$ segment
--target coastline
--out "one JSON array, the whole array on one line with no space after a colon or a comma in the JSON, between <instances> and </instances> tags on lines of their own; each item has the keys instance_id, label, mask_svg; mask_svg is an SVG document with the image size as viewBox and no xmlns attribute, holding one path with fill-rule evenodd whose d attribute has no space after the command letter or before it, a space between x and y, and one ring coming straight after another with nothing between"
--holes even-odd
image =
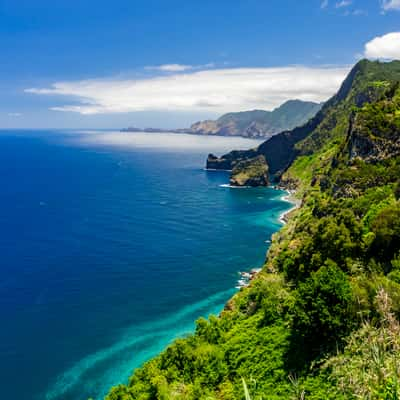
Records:
<instances>
[{"instance_id":1,"label":"coastline","mask_svg":"<svg viewBox=\"0 0 400 400\"><path fill-rule=\"evenodd\" d=\"M280 200L287 202L293 205L291 208L281 213L277 219L282 225L286 224L288 219L291 212L301 207L301 201L295 197L296 191L274 186L268 186L275 190L282 190L286 192L285 194L280 197ZM249 271L239 271L240 278L237 282L237 286L235 288L240 290L249 286L252 280L256 278L258 274L262 271L262 267L260 268L254 268ZM227 184L223 185L220 185L220 187L238 188L249 188L248 186L242 187L237 187ZM265 243L272 244L272 238L265 241ZM279 227L278 231L281 229Z\"/></svg>"},{"instance_id":2,"label":"coastline","mask_svg":"<svg viewBox=\"0 0 400 400\"><path fill-rule=\"evenodd\" d=\"M206 167L202 169L205 171L221 171L228 172L232 172L232 170L228 169L218 169L206 168Z\"/></svg>"},{"instance_id":3,"label":"coastline","mask_svg":"<svg viewBox=\"0 0 400 400\"><path fill-rule=\"evenodd\" d=\"M300 207L301 203L302 202L294 197L295 193L295 191L293 191L286 189L286 194L281 197L281 200L285 201L293 205L291 208L281 213L278 219L278 221L284 225L286 225L288 221L289 214Z\"/></svg>"},{"instance_id":4,"label":"coastline","mask_svg":"<svg viewBox=\"0 0 400 400\"><path fill-rule=\"evenodd\" d=\"M229 184L221 184L218 186L223 188L240 189L249 189L253 187L249 186L237 186Z\"/></svg>"},{"instance_id":5,"label":"coastline","mask_svg":"<svg viewBox=\"0 0 400 400\"><path fill-rule=\"evenodd\" d=\"M264 141L270 139L271 135L256 137L241 135L232 134L232 135L227 134L211 133L210 134L204 133L195 132L185 128L173 130L175 129L145 128L141 129L142 128L131 128L123 128L118 131L124 133L162 133L183 134L199 136L218 137L240 137L256 141Z\"/></svg>"}]
</instances>

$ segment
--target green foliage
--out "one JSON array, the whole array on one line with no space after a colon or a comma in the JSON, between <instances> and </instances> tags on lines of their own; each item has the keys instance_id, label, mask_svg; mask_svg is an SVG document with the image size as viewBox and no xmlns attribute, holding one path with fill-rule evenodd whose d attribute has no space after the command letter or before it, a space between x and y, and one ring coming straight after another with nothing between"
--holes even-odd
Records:
<instances>
[{"instance_id":1,"label":"green foliage","mask_svg":"<svg viewBox=\"0 0 400 400\"><path fill-rule=\"evenodd\" d=\"M283 175L282 181L297 187L302 206L273 240L264 269L248 288L242 290L232 298L222 316L198 319L194 335L174 341L165 351L136 371L128 383L112 389L106 400L207 399L230 400L246 398L276 400L280 399L335 400L356 399L399 400L400 359L400 329L398 320L400 316L400 91L397 83L400 79L400 62L386 63L363 61L357 64L336 95L324 105L317 117L300 132L308 132L305 139L297 143L294 150L297 157Z\"/></svg>"},{"instance_id":2,"label":"green foliage","mask_svg":"<svg viewBox=\"0 0 400 400\"><path fill-rule=\"evenodd\" d=\"M245 134L250 127L256 125L258 129L264 134L274 133L290 129L303 124L310 118L314 116L321 106L320 104L296 100L292 100L285 103L279 107L272 111L256 110L224 114L215 122L219 130L233 131L239 134Z\"/></svg>"},{"instance_id":3,"label":"green foliage","mask_svg":"<svg viewBox=\"0 0 400 400\"><path fill-rule=\"evenodd\" d=\"M290 392L290 385L287 380L287 374L284 369L284 355L288 345L288 331L278 316L275 324L266 324L262 305L265 301L276 302L278 298L286 298L286 291L282 278L266 277L264 285L257 285L250 289L252 301L261 302L260 307L249 316L243 316L241 311L232 312L219 318L211 317L209 321L201 319L197 322L196 335L183 339L179 339L166 349L161 355L147 363L133 375L128 387L122 386L113 389L107 400L133 399L187 399L194 400L206 398L235 399L243 397L243 388L241 378L245 376L253 398L258 399L263 393L280 394ZM260 292L270 280L273 287L269 293L260 296ZM275 299L267 300L270 296Z\"/></svg>"},{"instance_id":4,"label":"green foliage","mask_svg":"<svg viewBox=\"0 0 400 400\"><path fill-rule=\"evenodd\" d=\"M316 271L323 265L326 260L333 260L344 270L350 270L351 260L362 256L363 252L362 237L362 226L359 220L351 209L343 207L342 201L328 200L323 197L313 196L309 211L304 211L298 219L296 227L296 240L287 243L287 247L281 251L276 260L276 266L285 273L286 278L297 282L306 279L312 271Z\"/></svg>"},{"instance_id":5,"label":"green foliage","mask_svg":"<svg viewBox=\"0 0 400 400\"><path fill-rule=\"evenodd\" d=\"M244 391L245 396L245 400L251 400L251 397L245 380L242 378L243 389Z\"/></svg>"},{"instance_id":6,"label":"green foliage","mask_svg":"<svg viewBox=\"0 0 400 400\"><path fill-rule=\"evenodd\" d=\"M325 266L321 267L317 272L313 272L310 277L303 282L299 284L296 294L296 299L293 308L293 334L302 338L307 348L306 350L314 353L320 351L321 346L330 346L337 343L343 337L347 334L354 323L354 316L352 312L352 305L354 301L352 290L347 275L342 271L332 262L327 262Z\"/></svg>"},{"instance_id":7,"label":"green foliage","mask_svg":"<svg viewBox=\"0 0 400 400\"><path fill-rule=\"evenodd\" d=\"M375 325L368 322L364 324L348 338L344 351L326 362L325 367L331 371L331 378L334 382L338 393L344 394L346 398L379 400L384 399L399 399L400 393L399 379L400 367L399 353L400 349L400 326L391 309L391 299L382 288L377 294L376 299L377 308L379 313L379 320Z\"/></svg>"},{"instance_id":8,"label":"green foliage","mask_svg":"<svg viewBox=\"0 0 400 400\"><path fill-rule=\"evenodd\" d=\"M268 166L264 156L259 156L254 158L241 161L235 165L232 171L230 179L230 184L236 186L254 186L267 185L269 181L268 170Z\"/></svg>"},{"instance_id":9,"label":"green foliage","mask_svg":"<svg viewBox=\"0 0 400 400\"><path fill-rule=\"evenodd\" d=\"M396 199L399 200L400 198L400 181L398 181L395 186L394 194Z\"/></svg>"},{"instance_id":10,"label":"green foliage","mask_svg":"<svg viewBox=\"0 0 400 400\"><path fill-rule=\"evenodd\" d=\"M265 282L262 295L259 295L257 300L261 307L263 314L262 325L270 325L280 320L285 317L288 310L293 302L294 298L292 294L284 284L282 276L278 275L277 274L276 279L270 279Z\"/></svg>"},{"instance_id":11,"label":"green foliage","mask_svg":"<svg viewBox=\"0 0 400 400\"><path fill-rule=\"evenodd\" d=\"M381 101L372 103L366 103L357 114L359 120L357 124L361 124L363 132L374 139L379 138L391 138L399 132L400 126L400 114L396 111L400 111L400 97L398 94L398 83L392 86L388 84L384 93L389 95L390 99L385 98Z\"/></svg>"},{"instance_id":12,"label":"green foliage","mask_svg":"<svg viewBox=\"0 0 400 400\"><path fill-rule=\"evenodd\" d=\"M384 208L376 215L371 224L371 230L374 234L375 238L371 245L371 253L376 257L382 260L389 261L400 249L400 204L398 202L385 208Z\"/></svg>"}]
</instances>

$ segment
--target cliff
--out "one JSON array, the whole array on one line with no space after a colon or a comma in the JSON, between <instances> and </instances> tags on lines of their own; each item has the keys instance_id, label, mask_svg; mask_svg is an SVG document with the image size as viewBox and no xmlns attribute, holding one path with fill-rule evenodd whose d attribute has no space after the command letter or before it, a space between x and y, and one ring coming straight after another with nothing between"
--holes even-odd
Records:
<instances>
[{"instance_id":1,"label":"cliff","mask_svg":"<svg viewBox=\"0 0 400 400\"><path fill-rule=\"evenodd\" d=\"M297 156L312 153L323 146L328 141L335 137L342 138L346 135L350 122L350 117L354 107L361 107L378 99L385 89L385 82L392 82L399 72L399 62L391 62L389 68L385 63L371 62L364 60L355 65L341 86L337 94L327 101L316 115L303 125L276 135L264 142L255 149L240 151L234 151L217 158L213 154L206 166L217 170L219 165L224 165L224 169L231 170L237 161L255 157L257 155L263 155L268 163L270 172L278 178L282 175Z\"/></svg>"},{"instance_id":2,"label":"cliff","mask_svg":"<svg viewBox=\"0 0 400 400\"><path fill-rule=\"evenodd\" d=\"M199 121L191 125L191 128L173 129L147 128L128 127L121 130L123 132L169 133L181 133L203 135L238 136L253 138L265 138L270 137L282 131L293 128L304 123L317 113L323 104L298 100L289 100L273 111L255 110L224 114L216 120L209 120Z\"/></svg>"},{"instance_id":3,"label":"cliff","mask_svg":"<svg viewBox=\"0 0 400 400\"><path fill-rule=\"evenodd\" d=\"M280 182L295 186L302 206L292 213L287 224L274 236L263 269L248 287L241 289L228 303L219 317L201 318L197 321L195 333L170 345L166 350L134 373L128 384L113 388L106 400L163 399L218 399L231 400L249 397L256 398L328 400L365 399L399 399L400 303L400 161L399 147L400 125L400 62L384 63L361 61L354 68L337 94L324 107L318 115L301 128L279 136L281 141L290 145L290 153L275 170L283 170ZM232 174L248 171L259 162L269 145L251 151L252 157L246 158L246 152L240 152L229 162L236 162Z\"/></svg>"},{"instance_id":4,"label":"cliff","mask_svg":"<svg viewBox=\"0 0 400 400\"><path fill-rule=\"evenodd\" d=\"M272 111L256 110L225 114L216 120L207 120L197 122L190 127L191 133L207 135L242 136L252 138L264 138L272 136L282 131L291 129L304 123L316 114L321 107L321 104L291 99Z\"/></svg>"},{"instance_id":5,"label":"cliff","mask_svg":"<svg viewBox=\"0 0 400 400\"><path fill-rule=\"evenodd\" d=\"M257 156L256 158L244 160L236 164L233 169L230 179L230 185L235 186L248 186L252 187L261 186L267 186L269 182L268 166L264 157L262 156Z\"/></svg>"},{"instance_id":6,"label":"cliff","mask_svg":"<svg viewBox=\"0 0 400 400\"><path fill-rule=\"evenodd\" d=\"M367 104L351 118L347 141L347 144L350 160L362 159L369 163L376 163L388 159L393 158L400 155L400 98L395 96L392 99L388 98L372 104Z\"/></svg>"}]
</instances>

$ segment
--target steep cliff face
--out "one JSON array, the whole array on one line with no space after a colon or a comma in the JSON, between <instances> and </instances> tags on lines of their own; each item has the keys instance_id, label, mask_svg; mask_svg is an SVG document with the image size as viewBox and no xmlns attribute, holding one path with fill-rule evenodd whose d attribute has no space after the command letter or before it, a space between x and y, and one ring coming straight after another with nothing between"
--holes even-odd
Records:
<instances>
[{"instance_id":1,"label":"steep cliff face","mask_svg":"<svg viewBox=\"0 0 400 400\"><path fill-rule=\"evenodd\" d=\"M369 163L373 163L398 156L400 155L400 92L397 86L388 91L393 92L383 97L380 101L373 104L367 104L352 117L348 135L348 149L350 161L361 159Z\"/></svg>"},{"instance_id":2,"label":"steep cliff face","mask_svg":"<svg viewBox=\"0 0 400 400\"><path fill-rule=\"evenodd\" d=\"M376 102L380 98L387 88L387 83L395 81L400 75L400 61L395 61L389 64L363 60L356 64L340 88L337 94L327 101L319 112L305 124L292 130L286 131L272 137L261 144L258 148L247 151L235 151L213 160L214 169L218 169L218 165L224 165L226 169L232 169L237 161L255 157L255 155L263 155L269 166L270 173L275 175L279 178L284 174L284 180L293 181L293 177L284 173L297 157L315 154L328 143L337 142L345 138L349 130L353 108ZM360 147L368 146L368 139L364 136L357 141L355 134L354 138ZM374 146L383 145L383 139L375 141ZM304 173L310 174L308 169L304 167ZM355 146L353 151L357 151ZM299 164L298 168L303 168Z\"/></svg>"},{"instance_id":3,"label":"steep cliff face","mask_svg":"<svg viewBox=\"0 0 400 400\"><path fill-rule=\"evenodd\" d=\"M254 158L241 161L234 166L230 179L230 185L235 186L246 186L250 187L263 186L267 186L269 183L268 165L267 164L264 156L258 156Z\"/></svg>"},{"instance_id":4,"label":"steep cliff face","mask_svg":"<svg viewBox=\"0 0 400 400\"><path fill-rule=\"evenodd\" d=\"M284 130L288 130L304 123L318 112L322 104L312 102L308 102L297 100L291 100L286 102L279 107L272 111L256 110L225 114L216 120L207 120L197 122L190 127L190 131L197 134L210 135L241 136L252 138L265 138L270 137Z\"/></svg>"},{"instance_id":5,"label":"steep cliff face","mask_svg":"<svg viewBox=\"0 0 400 400\"><path fill-rule=\"evenodd\" d=\"M281 400L299 398L332 400L400 398L398 380L400 339L400 156L399 152L400 122L400 62L386 64L362 62L352 72L338 93L319 117L309 122L308 126L281 136L297 154L282 178L295 186L302 198L301 207L292 214L284 228L274 235L263 270L232 298L219 317L197 320L195 333L187 338L177 340L161 354L136 371L127 384L114 388L108 396L108 400L152 399L156 398L194 400L205 398L231 400L245 398L243 380L257 383L248 388L253 398L269 397ZM231 182L243 184L251 178L255 184L266 172L265 159L259 149L248 152L237 152L227 162L234 164ZM310 135L295 143L308 129Z\"/></svg>"},{"instance_id":6,"label":"steep cliff face","mask_svg":"<svg viewBox=\"0 0 400 400\"><path fill-rule=\"evenodd\" d=\"M206 168L212 170L224 170L231 171L235 166L235 165L244 160L256 157L260 153L255 149L249 149L251 150L239 151L233 151L229 153L222 157L218 157L213 154L209 154L207 160L206 164Z\"/></svg>"},{"instance_id":7,"label":"steep cliff face","mask_svg":"<svg viewBox=\"0 0 400 400\"><path fill-rule=\"evenodd\" d=\"M317 115L301 127L296 128L291 131L286 131L272 137L255 149L246 150L240 151L236 150L226 154L218 158L214 155L209 156L207 163L207 168L214 169L219 169L232 170L236 163L243 160L253 158L258 155L264 156L269 166L270 173L274 174L278 174L285 169L296 156L299 152L294 147L296 143L303 139L319 124L323 117L321 110Z\"/></svg>"},{"instance_id":8,"label":"steep cliff face","mask_svg":"<svg viewBox=\"0 0 400 400\"><path fill-rule=\"evenodd\" d=\"M392 138L373 137L369 135L365 135L357 126L351 129L349 140L349 155L351 160L359 158L371 163L379 161L400 155L400 130L394 131L392 132L397 136Z\"/></svg>"},{"instance_id":9,"label":"steep cliff face","mask_svg":"<svg viewBox=\"0 0 400 400\"><path fill-rule=\"evenodd\" d=\"M210 120L205 120L203 121L199 121L191 125L190 130L194 133L199 134L210 135L223 134L219 132L221 129L217 122L218 121Z\"/></svg>"}]
</instances>

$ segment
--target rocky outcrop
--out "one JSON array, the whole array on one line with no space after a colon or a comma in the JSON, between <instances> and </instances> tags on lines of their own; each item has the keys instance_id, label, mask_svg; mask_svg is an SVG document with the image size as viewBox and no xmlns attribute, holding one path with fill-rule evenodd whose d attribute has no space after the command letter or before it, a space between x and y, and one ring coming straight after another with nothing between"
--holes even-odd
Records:
<instances>
[{"instance_id":1,"label":"rocky outcrop","mask_svg":"<svg viewBox=\"0 0 400 400\"><path fill-rule=\"evenodd\" d=\"M255 148L250 150L240 151L233 151L221 157L218 157L213 154L209 154L207 160L206 168L210 170L225 170L230 171L240 162L247 159L256 157L258 155L258 151Z\"/></svg>"},{"instance_id":2,"label":"rocky outcrop","mask_svg":"<svg viewBox=\"0 0 400 400\"><path fill-rule=\"evenodd\" d=\"M345 138L350 116L354 107L362 107L371 103L381 96L386 86L386 81L382 81L382 77L393 81L400 70L400 61L395 61L388 65L388 64L363 60L358 63L349 74L337 94L327 101L316 115L305 124L291 130L285 131L271 137L255 149L247 151L235 151L224 155L220 158L212 160L213 168L218 169L218 165L224 165L226 169L232 169L236 163L260 155L264 156L269 167L269 173L279 179L298 155L312 154L327 143L335 140L340 136ZM351 134L349 138L349 151L352 158L359 156L373 161L377 154L381 157L388 157L398 154L398 142L396 142L396 128L392 128L384 134L373 127L368 127L368 132L357 127L361 122L356 120L351 129ZM390 132L395 135L390 137Z\"/></svg>"},{"instance_id":3,"label":"rocky outcrop","mask_svg":"<svg viewBox=\"0 0 400 400\"><path fill-rule=\"evenodd\" d=\"M256 121L253 121L245 130L243 136L251 138L259 138L261 137L266 138L269 136L273 136L274 132L269 132L265 130L265 126L261 123Z\"/></svg>"},{"instance_id":4,"label":"rocky outcrop","mask_svg":"<svg viewBox=\"0 0 400 400\"><path fill-rule=\"evenodd\" d=\"M279 175L287 168L299 152L295 149L295 144L306 137L320 122L323 117L320 111L317 115L306 124L291 131L286 131L272 137L254 149L239 151L233 151L224 155L219 158L213 155L209 155L207 162L207 168L212 169L217 169L232 170L235 165L239 162L256 157L260 155L264 157L269 167L269 172L275 175Z\"/></svg>"},{"instance_id":5,"label":"rocky outcrop","mask_svg":"<svg viewBox=\"0 0 400 400\"><path fill-rule=\"evenodd\" d=\"M361 132L354 131L351 135L349 145L349 151L350 159L353 160L357 158L363 159L364 161L373 163L398 156L400 156L400 132L398 132L398 136L392 140L376 137L366 136L359 133Z\"/></svg>"},{"instance_id":6,"label":"rocky outcrop","mask_svg":"<svg viewBox=\"0 0 400 400\"><path fill-rule=\"evenodd\" d=\"M387 159L400 156L400 127L393 124L388 128L387 126L381 130L377 129L371 130L362 112L351 121L348 136L348 150L350 161L361 159L368 163L375 163ZM390 123L390 115L385 118Z\"/></svg>"},{"instance_id":7,"label":"rocky outcrop","mask_svg":"<svg viewBox=\"0 0 400 400\"><path fill-rule=\"evenodd\" d=\"M268 166L264 156L259 156L253 158L241 161L235 165L232 171L230 179L230 186L247 186L251 187L262 186L267 186L269 183L269 179Z\"/></svg>"},{"instance_id":8,"label":"rocky outcrop","mask_svg":"<svg viewBox=\"0 0 400 400\"><path fill-rule=\"evenodd\" d=\"M217 121L209 120L205 120L203 121L199 121L191 125L190 130L193 133L204 135L214 135L221 134L221 128L222 127L218 126Z\"/></svg>"},{"instance_id":9,"label":"rocky outcrop","mask_svg":"<svg viewBox=\"0 0 400 400\"><path fill-rule=\"evenodd\" d=\"M350 138L349 147L349 151L350 161L358 158L363 159L367 161L372 161L382 156L383 151L386 146L384 141L380 139L373 140L369 137L363 135L356 131L351 134Z\"/></svg>"}]
</instances>

